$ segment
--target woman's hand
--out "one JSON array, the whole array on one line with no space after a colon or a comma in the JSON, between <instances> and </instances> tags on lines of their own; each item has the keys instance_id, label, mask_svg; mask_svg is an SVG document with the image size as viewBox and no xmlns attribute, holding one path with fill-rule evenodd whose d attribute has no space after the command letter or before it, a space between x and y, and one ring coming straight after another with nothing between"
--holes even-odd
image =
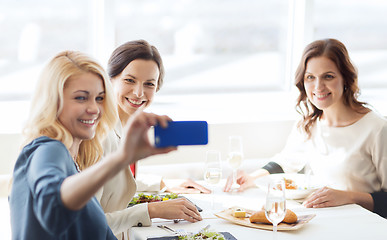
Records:
<instances>
[{"instance_id":1,"label":"woman's hand","mask_svg":"<svg viewBox=\"0 0 387 240\"><path fill-rule=\"evenodd\" d=\"M237 173L236 181L240 186L238 189L239 192L243 191L248 188L255 186L254 182L255 178L245 173L244 171L240 170ZM232 189L231 188L233 181L233 177L232 175L228 177L226 184L224 188L224 192L228 192Z\"/></svg>"},{"instance_id":2,"label":"woman's hand","mask_svg":"<svg viewBox=\"0 0 387 240\"><path fill-rule=\"evenodd\" d=\"M140 111L136 111L136 113L132 115L125 127L125 128L119 151L119 153L124 160L124 165L128 165L146 157L157 154L166 153L177 149L176 147L160 148L155 148L150 142L148 136L148 131L150 127L159 124L164 128L168 126L168 121L172 120L167 116L162 116L151 113L147 113Z\"/></svg>"},{"instance_id":3,"label":"woman's hand","mask_svg":"<svg viewBox=\"0 0 387 240\"><path fill-rule=\"evenodd\" d=\"M351 196L347 191L337 190L328 187L324 187L322 188L317 190L310 195L303 203L304 206L308 208L317 208L330 207L343 205L353 203L350 196Z\"/></svg>"},{"instance_id":4,"label":"woman's hand","mask_svg":"<svg viewBox=\"0 0 387 240\"><path fill-rule=\"evenodd\" d=\"M201 221L202 218L195 205L191 202L185 198L179 198L170 200L158 202L153 202L148 204L148 209L150 218L176 219L182 219L186 220L190 222L194 222Z\"/></svg>"}]
</instances>

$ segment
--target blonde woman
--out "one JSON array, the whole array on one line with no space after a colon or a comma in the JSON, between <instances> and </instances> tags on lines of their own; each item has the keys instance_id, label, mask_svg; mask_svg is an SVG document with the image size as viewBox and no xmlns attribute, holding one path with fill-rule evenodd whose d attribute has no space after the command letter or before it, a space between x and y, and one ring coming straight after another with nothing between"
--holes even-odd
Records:
<instances>
[{"instance_id":1,"label":"blonde woman","mask_svg":"<svg viewBox=\"0 0 387 240\"><path fill-rule=\"evenodd\" d=\"M66 51L56 55L45 67L38 83L38 87L32 100L30 114L27 124L24 130L25 144L15 165L10 200L12 239L116 239L108 226L104 213L94 195L103 184L128 165L147 156L170 151L174 148L156 149L149 144L146 133L149 127L157 123L165 127L170 119L165 116L161 116L139 112L129 120L120 145L115 152L105 157L106 161L98 162L103 153L101 142L105 135L115 124L117 119L113 91L102 67L92 59L80 52Z\"/></svg>"}]
</instances>

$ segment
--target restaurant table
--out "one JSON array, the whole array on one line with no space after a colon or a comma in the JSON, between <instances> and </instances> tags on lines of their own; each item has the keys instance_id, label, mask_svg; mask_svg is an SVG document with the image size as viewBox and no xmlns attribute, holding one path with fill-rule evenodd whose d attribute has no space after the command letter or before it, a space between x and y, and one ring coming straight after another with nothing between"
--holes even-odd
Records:
<instances>
[{"instance_id":1,"label":"restaurant table","mask_svg":"<svg viewBox=\"0 0 387 240\"><path fill-rule=\"evenodd\" d=\"M235 206L253 210L261 210L265 200L265 192L258 188L252 188L240 193L226 193L221 190L224 183L217 185L214 189L214 195L208 194L185 194L183 195L204 210L201 213L203 220L195 223L191 223L187 221L181 221L175 224L173 220L156 219L152 219L152 226L148 227L133 227L130 232L130 240L145 240L149 237L156 236L164 236L171 235L166 231L156 226L162 224L175 229L180 229L190 232L196 232L209 224L211 225L210 229L219 232L230 232L237 240L262 239L272 239L273 235L273 231L259 229L238 225L226 220L216 217L213 213L219 212L225 209ZM298 215L304 215L315 214L316 216L299 229L290 231L278 231L277 239L317 240L321 239L349 239L353 240L376 239L387 239L387 220L374 213L367 210L358 205L354 204L325 208L304 208L300 202L301 201L287 200L286 204L288 209L290 209ZM211 208L211 198L214 197L214 208Z\"/></svg>"}]
</instances>

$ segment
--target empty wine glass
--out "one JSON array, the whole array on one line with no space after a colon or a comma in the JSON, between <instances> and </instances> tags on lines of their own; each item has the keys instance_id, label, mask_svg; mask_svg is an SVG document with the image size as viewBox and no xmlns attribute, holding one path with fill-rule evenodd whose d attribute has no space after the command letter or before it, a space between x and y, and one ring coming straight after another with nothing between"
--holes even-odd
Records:
<instances>
[{"instance_id":1,"label":"empty wine glass","mask_svg":"<svg viewBox=\"0 0 387 240\"><path fill-rule=\"evenodd\" d=\"M305 188L310 189L311 185L311 178L312 170L310 164L310 160L307 160L307 161L304 168L304 182Z\"/></svg>"},{"instance_id":2,"label":"empty wine glass","mask_svg":"<svg viewBox=\"0 0 387 240\"><path fill-rule=\"evenodd\" d=\"M221 162L220 152L216 150L208 150L206 154L205 170L204 175L204 180L212 186L211 193L211 209L214 210L214 193L213 195L214 189L214 185L218 184L221 179L222 175L222 171Z\"/></svg>"},{"instance_id":3,"label":"empty wine glass","mask_svg":"<svg viewBox=\"0 0 387 240\"><path fill-rule=\"evenodd\" d=\"M229 139L229 148L228 163L230 167L232 170L232 180L231 191L235 191L240 187L237 183L236 181L238 168L240 167L243 159L243 155L242 138L241 136L230 136Z\"/></svg>"},{"instance_id":4,"label":"empty wine glass","mask_svg":"<svg viewBox=\"0 0 387 240\"><path fill-rule=\"evenodd\" d=\"M285 183L283 179L276 181L272 181L268 184L268 188L266 198L265 210L265 214L267 218L273 225L273 239L277 239L277 225L284 219L286 212L286 208L285 187Z\"/></svg>"}]
</instances>

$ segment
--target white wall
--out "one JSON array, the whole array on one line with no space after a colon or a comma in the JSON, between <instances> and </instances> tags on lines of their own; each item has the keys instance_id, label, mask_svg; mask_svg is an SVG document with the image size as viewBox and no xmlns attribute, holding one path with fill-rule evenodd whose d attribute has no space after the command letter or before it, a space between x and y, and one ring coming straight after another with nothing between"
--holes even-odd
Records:
<instances>
[{"instance_id":1,"label":"white wall","mask_svg":"<svg viewBox=\"0 0 387 240\"><path fill-rule=\"evenodd\" d=\"M205 158L205 154L208 149L216 149L222 152L222 160L226 157L228 145L228 136L233 135L239 135L243 137L244 154L246 159L268 158L281 150L285 143L287 137L293 124L293 120L285 120L281 121L265 121L245 123L235 123L213 124L209 124L209 144L205 146L180 146L177 151L164 155L156 156L140 161L139 166L178 163L188 163L203 162ZM11 174L14 163L18 155L21 138L19 134L0 134L0 174Z\"/></svg>"},{"instance_id":2,"label":"white wall","mask_svg":"<svg viewBox=\"0 0 387 240\"><path fill-rule=\"evenodd\" d=\"M21 142L21 138L20 134L0 134L0 175L3 174L11 174L18 155Z\"/></svg>"},{"instance_id":3,"label":"white wall","mask_svg":"<svg viewBox=\"0 0 387 240\"><path fill-rule=\"evenodd\" d=\"M21 138L20 134L0 134L0 198L7 197L9 193L10 187L10 182L11 176L15 162L19 152Z\"/></svg>"},{"instance_id":4,"label":"white wall","mask_svg":"<svg viewBox=\"0 0 387 240\"><path fill-rule=\"evenodd\" d=\"M138 162L137 174L154 174L168 178L190 178L196 180L203 178L203 170L206 153L208 149L215 149L220 151L223 163L223 177L227 177L231 172L226 162L228 150L228 136L233 135L240 135L243 139L244 155L245 159L242 164L241 169L247 171L255 170L264 165L270 157L282 150L292 127L295 122L291 120L285 120L281 121L265 121L246 123L209 124L209 144L204 146L180 146L177 151L162 155L153 156Z\"/></svg>"},{"instance_id":5,"label":"white wall","mask_svg":"<svg viewBox=\"0 0 387 240\"><path fill-rule=\"evenodd\" d=\"M245 123L235 123L213 124L209 124L209 141L208 145L202 146L180 146L177 151L164 155L157 155L141 161L141 165L196 162L204 162L206 151L210 149L215 149L220 151L223 159L226 157L228 149L228 136L233 135L239 135L243 137L244 157L248 159L253 158L267 158L272 156L283 148L288 135L294 123L292 120L286 120L282 121L268 121Z\"/></svg>"}]
</instances>

